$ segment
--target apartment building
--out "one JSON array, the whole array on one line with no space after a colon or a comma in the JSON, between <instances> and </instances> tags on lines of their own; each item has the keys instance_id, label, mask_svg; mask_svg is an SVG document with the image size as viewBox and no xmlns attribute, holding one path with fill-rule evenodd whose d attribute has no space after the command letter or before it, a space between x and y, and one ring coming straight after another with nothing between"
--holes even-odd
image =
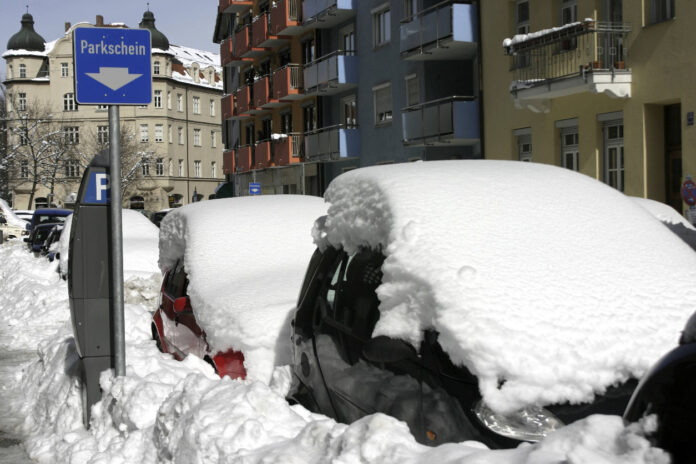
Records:
<instances>
[{"instance_id":1,"label":"apartment building","mask_svg":"<svg viewBox=\"0 0 696 464\"><path fill-rule=\"evenodd\" d=\"M171 44L165 35L156 28L154 14L146 10L139 27L151 30L153 90L152 103L142 106L120 106L121 125L132 139L130 156L142 157L124 169L136 169L138 178L123 195L124 206L137 209L158 210L214 197L216 189L224 179L222 172L222 147L220 118L222 87L221 69L218 54ZM28 206L33 176L30 156L17 158L10 173L12 201L16 208L35 208L48 205L67 206L74 202L84 166L96 148L108 142L108 110L106 106L78 105L74 96L72 31L77 27L126 27L123 23L105 24L102 15L97 17L94 25L82 23L72 26L66 22L64 36L47 43L35 30L32 16L26 13L22 19L22 29L8 41L8 50L2 55L6 62L6 86L10 116L9 125L17 125L33 104L48 108L52 123L58 123L64 133L65 141L74 146L68 151L74 155L61 161L52 195L45 182L38 185L32 204ZM22 149L23 142L20 133L14 143Z\"/></svg>"},{"instance_id":2,"label":"apartment building","mask_svg":"<svg viewBox=\"0 0 696 464\"><path fill-rule=\"evenodd\" d=\"M680 197L680 186L685 177L696 173L696 130L693 126L696 107L696 89L691 82L696 66L690 46L692 26L696 17L696 5L688 0L500 0L483 4L481 16L485 104L484 115L486 158L512 159L553 164L578 171L598 179L627 194L666 202L682 213L685 206Z\"/></svg>"},{"instance_id":3,"label":"apartment building","mask_svg":"<svg viewBox=\"0 0 696 464\"><path fill-rule=\"evenodd\" d=\"M247 195L249 182L260 182L262 193L300 193L321 195L332 178L358 166L425 160L481 157L480 111L479 9L477 1L379 0L256 0L250 1L220 0L213 40L220 43L225 97L222 101L224 142L223 169L235 195Z\"/></svg>"}]
</instances>

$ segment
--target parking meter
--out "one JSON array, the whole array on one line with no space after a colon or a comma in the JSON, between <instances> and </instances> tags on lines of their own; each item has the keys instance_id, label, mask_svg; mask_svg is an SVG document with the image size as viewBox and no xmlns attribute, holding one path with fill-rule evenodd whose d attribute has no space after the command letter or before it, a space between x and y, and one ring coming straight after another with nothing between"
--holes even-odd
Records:
<instances>
[{"instance_id":1,"label":"parking meter","mask_svg":"<svg viewBox=\"0 0 696 464\"><path fill-rule=\"evenodd\" d=\"M100 372L113 367L114 363L112 352L112 315L110 310L111 284L111 253L109 245L110 224L109 201L109 163L108 150L104 150L95 157L84 172L74 210L71 227L68 270L68 284L72 325L77 351L80 357L82 382L83 421L88 428L91 406L102 398L99 381Z\"/></svg>"}]
</instances>

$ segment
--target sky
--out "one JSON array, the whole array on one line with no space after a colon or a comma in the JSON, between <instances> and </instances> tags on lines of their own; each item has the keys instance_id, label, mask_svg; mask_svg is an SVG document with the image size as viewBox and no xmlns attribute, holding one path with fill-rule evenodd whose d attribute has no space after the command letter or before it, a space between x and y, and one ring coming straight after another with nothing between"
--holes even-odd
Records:
<instances>
[{"instance_id":1,"label":"sky","mask_svg":"<svg viewBox=\"0 0 696 464\"><path fill-rule=\"evenodd\" d=\"M8 39L21 29L21 18L29 5L29 13L33 14L35 31L48 42L63 36L65 23L69 22L74 25L79 22L95 23L96 14L104 16L105 23L120 22L136 28L148 6L148 1L122 0L117 1L107 0L0 0L0 54L5 53ZM213 30L215 24L218 0L149 0L149 7L155 16L157 29L164 33L171 43L219 53L219 46L212 42ZM0 78L4 81L6 69L4 59L0 69Z\"/></svg>"}]
</instances>

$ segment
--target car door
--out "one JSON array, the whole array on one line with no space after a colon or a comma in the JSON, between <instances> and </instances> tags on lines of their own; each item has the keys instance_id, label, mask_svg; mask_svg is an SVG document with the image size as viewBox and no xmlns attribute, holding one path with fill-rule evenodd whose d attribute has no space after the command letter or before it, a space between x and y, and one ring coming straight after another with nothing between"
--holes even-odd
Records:
<instances>
[{"instance_id":1,"label":"car door","mask_svg":"<svg viewBox=\"0 0 696 464\"><path fill-rule=\"evenodd\" d=\"M174 311L174 300L187 296L188 278L183 264L183 260L179 260L172 270L168 271L163 290L162 299L162 318L164 335L168 346L175 351L174 355L181 359L188 354L192 353L202 358L205 357L205 342L203 334L195 319L193 311L189 304L183 311Z\"/></svg>"}]
</instances>

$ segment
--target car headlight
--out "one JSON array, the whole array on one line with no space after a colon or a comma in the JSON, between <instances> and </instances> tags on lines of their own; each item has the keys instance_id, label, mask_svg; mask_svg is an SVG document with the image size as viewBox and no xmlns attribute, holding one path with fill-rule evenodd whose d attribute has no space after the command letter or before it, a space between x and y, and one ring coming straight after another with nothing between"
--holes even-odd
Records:
<instances>
[{"instance_id":1,"label":"car headlight","mask_svg":"<svg viewBox=\"0 0 696 464\"><path fill-rule=\"evenodd\" d=\"M565 425L549 411L541 407L528 407L507 415L498 414L492 410L481 400L474 408L474 412L483 425L493 432L502 436L518 440L534 442L542 440L547 434Z\"/></svg>"}]
</instances>

